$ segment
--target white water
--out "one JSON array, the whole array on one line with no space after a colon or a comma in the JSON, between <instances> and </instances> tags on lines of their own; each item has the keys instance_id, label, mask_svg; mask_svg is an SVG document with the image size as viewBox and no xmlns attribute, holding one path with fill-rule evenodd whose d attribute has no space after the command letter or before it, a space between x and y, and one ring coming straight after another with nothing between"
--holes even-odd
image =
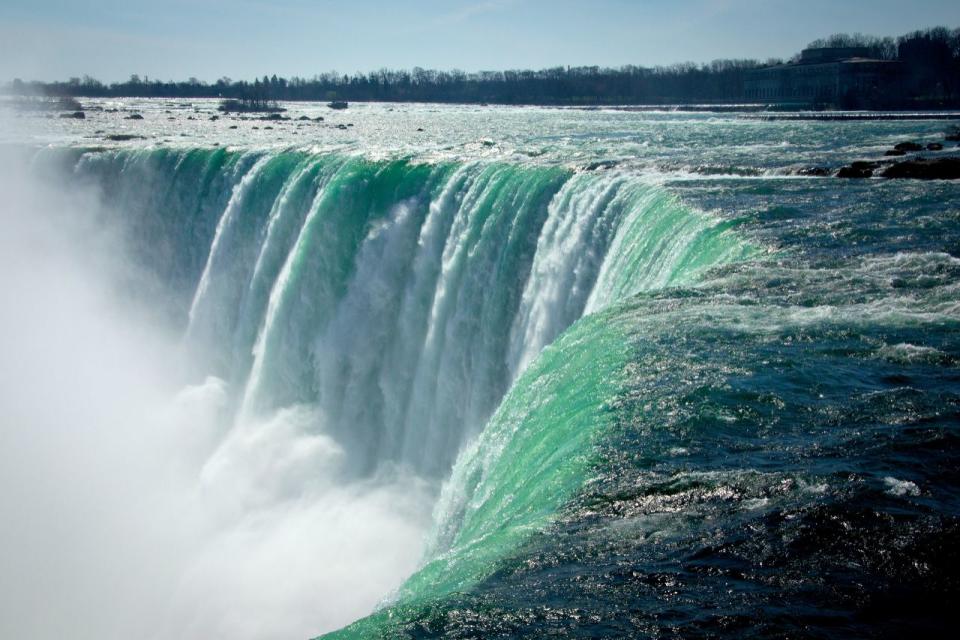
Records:
<instances>
[{"instance_id":1,"label":"white water","mask_svg":"<svg viewBox=\"0 0 960 640\"><path fill-rule=\"evenodd\" d=\"M0 493L0 637L40 639L185 638L306 638L342 625L366 613L416 567L432 501L432 489L413 477L386 473L349 485L337 480L344 452L332 439L316 432L316 412L304 407L290 407L259 423L229 423L230 386L216 377L182 388L179 338L157 324L150 310L135 305L117 286L129 281L133 265L122 253L122 238L109 229L84 223L103 219L95 193L60 194L44 189L17 170L21 159L0 162L4 178L0 246L0 284L8 300L0 317L0 481L6 489Z\"/></svg>"},{"instance_id":2,"label":"white water","mask_svg":"<svg viewBox=\"0 0 960 640\"><path fill-rule=\"evenodd\" d=\"M204 301L210 287L211 274L214 268L214 263L220 257L223 236L226 229L233 225L243 205L244 199L260 172L270 159L270 155L264 155L256 161L233 188L227 207L218 222L206 262L189 309L188 336L196 321L200 306ZM244 163L238 163L239 168Z\"/></svg>"},{"instance_id":3,"label":"white water","mask_svg":"<svg viewBox=\"0 0 960 640\"><path fill-rule=\"evenodd\" d=\"M207 243L186 316L186 339L156 319L168 301L128 295L155 276L137 270L138 253L166 239L127 233L128 219L176 215L165 204L200 198L181 156L168 176L148 150L123 158L119 180L150 179L119 191L127 199L104 206L95 195L51 192L9 168L2 285L18 300L4 319L3 397L5 484L30 488L5 496L2 506L16 524L0 542L2 566L14 579L0 618L0 637L270 638L311 636L343 625L367 613L417 567L440 483L464 444L480 431L514 377L595 300L597 278L622 295L630 292L618 275L656 270L653 280L666 282L684 256L682 249L712 223L680 224L677 236L656 225L666 215L644 209L653 188L622 175L569 174L553 169L482 163L454 167L380 164L357 158L292 161L272 201L253 211L276 155L225 165L221 210L208 240L194 227L178 241ZM112 159L81 157L76 174L108 184ZM49 593L68 602L51 613ZM673 207L669 216L701 218ZM635 256L638 247L655 257Z\"/></svg>"}]
</instances>

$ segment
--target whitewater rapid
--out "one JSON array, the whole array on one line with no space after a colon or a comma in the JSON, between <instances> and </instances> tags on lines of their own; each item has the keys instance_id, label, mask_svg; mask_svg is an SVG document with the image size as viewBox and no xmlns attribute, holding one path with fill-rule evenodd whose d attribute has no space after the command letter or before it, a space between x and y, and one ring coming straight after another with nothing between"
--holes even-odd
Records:
<instances>
[{"instance_id":1,"label":"whitewater rapid","mask_svg":"<svg viewBox=\"0 0 960 640\"><path fill-rule=\"evenodd\" d=\"M397 464L431 476L445 476L464 442L478 434L509 386L536 355L579 317L639 291L691 281L710 266L746 256L750 249L718 220L688 209L657 186L620 172L573 172L561 168L488 163L419 163L411 160L373 161L360 157L251 152L145 150L80 154L74 174L106 186L107 200L143 221L140 241L163 244L167 239L145 234L159 216L171 217L169 234L183 233L176 225L195 225L184 247L180 238L169 239L167 260L193 262L183 280L169 284L174 295L188 300L185 331L187 343L207 355L206 374L230 381L237 418L252 420L288 406L309 405L323 418L318 428L343 445L360 475L372 473L382 464ZM169 208L169 201L196 203L192 211ZM200 228L194 215L210 206Z\"/></svg>"},{"instance_id":2,"label":"whitewater rapid","mask_svg":"<svg viewBox=\"0 0 960 640\"><path fill-rule=\"evenodd\" d=\"M145 468L175 461L171 491L157 489L167 508L185 513L174 537L159 527L156 546L171 554L156 588L172 600L156 610L155 633L194 637L222 633L257 638L279 629L297 633L329 631L369 612L377 600L419 593L427 575L434 596L483 576L477 566L507 552L544 518L516 518L507 504L471 515L493 478L476 466L493 467L517 423L490 422L502 399L542 352L580 319L637 292L694 282L711 267L749 257L755 251L724 222L685 206L654 183L627 173L575 171L557 166L482 161L439 162L288 151L150 148L130 150L45 149L35 153L28 164L36 175L60 177L64 193L88 193L97 205L75 215L112 231L122 267L83 277L115 289L113 306L149 308L174 341L165 348L177 362L155 377L182 388L167 401L155 390L143 412L165 446L129 454ZM435 563L477 532L520 521L478 555ZM261 600L261 581L291 575L290 590ZM93 385L90 402L110 405L108 389L141 384L123 372L128 384ZM536 497L554 510L575 485ZM554 362L555 375L598 364ZM587 441L558 429L568 452ZM232 585L213 600L199 596L225 580ZM94 324L115 325L124 314L106 311ZM153 362L132 343L128 361ZM303 603L309 594L323 594L320 606ZM420 566L418 582L400 586ZM146 484L170 482L152 474Z\"/></svg>"},{"instance_id":3,"label":"whitewater rapid","mask_svg":"<svg viewBox=\"0 0 960 640\"><path fill-rule=\"evenodd\" d=\"M957 261L956 184L798 177L793 169L859 159L909 137L926 142L941 136L942 123L773 123L718 116L353 104L321 128L296 119L328 111L321 105L291 105L291 118L266 131L258 120L208 120L159 101L141 101L145 120L133 125L114 113L92 112L86 121L50 119L42 129L75 146L28 147L0 173L6 195L1 276L9 299L3 316L2 461L0 564L11 578L0 618L0 636L41 638L302 637L343 629L338 637L635 636L752 634L769 637L848 630L852 637L929 623L955 599L951 549L956 548ZM93 147L116 127L138 127L144 139Z\"/></svg>"}]
</instances>

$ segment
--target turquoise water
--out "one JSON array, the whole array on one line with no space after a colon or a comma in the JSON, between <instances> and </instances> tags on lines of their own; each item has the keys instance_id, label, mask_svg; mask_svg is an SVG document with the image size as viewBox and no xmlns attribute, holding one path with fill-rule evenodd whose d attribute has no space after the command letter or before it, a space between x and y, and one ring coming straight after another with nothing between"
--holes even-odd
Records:
<instances>
[{"instance_id":1,"label":"turquoise water","mask_svg":"<svg viewBox=\"0 0 960 640\"><path fill-rule=\"evenodd\" d=\"M310 428L334 440L346 456L338 482L347 487L401 469L432 486L433 516L419 568L374 611L331 637L784 637L878 637L916 630L942 635L957 588L958 497L957 430L960 425L960 185L795 177L796 167L868 157L900 138L935 139L944 123L760 123L720 117L505 109L472 117L467 109L369 106L350 114L357 123L353 141L319 146L207 145L209 132L186 145L142 143L101 149L77 139L34 153L34 167L96 188L144 268L157 278L153 295L196 359L195 380L214 375L228 383L230 421L243 425L298 406L316 411ZM396 143L396 119L434 118L428 142ZM503 128L496 143L483 142L493 115Z\"/></svg>"},{"instance_id":2,"label":"turquoise water","mask_svg":"<svg viewBox=\"0 0 960 640\"><path fill-rule=\"evenodd\" d=\"M394 606L343 631L343 637L518 637L556 633L574 637L721 636L752 637L812 636L887 637L918 629L946 635L956 567L957 506L955 450L958 421L958 305L957 212L944 207L953 185L877 185L831 195L841 202L825 212L823 188L815 182L782 189L783 198L737 224L741 233L779 243L776 255L715 269L692 288L682 286L638 294L575 324L544 352L511 390L474 449L462 454L442 505L441 552L405 585ZM732 202L768 191L761 183L737 182L707 191Z\"/></svg>"}]
</instances>

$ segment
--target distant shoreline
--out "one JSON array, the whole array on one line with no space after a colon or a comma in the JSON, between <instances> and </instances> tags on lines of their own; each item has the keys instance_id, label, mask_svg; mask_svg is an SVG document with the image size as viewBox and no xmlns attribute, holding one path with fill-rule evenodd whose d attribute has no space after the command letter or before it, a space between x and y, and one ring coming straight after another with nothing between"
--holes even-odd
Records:
<instances>
[{"instance_id":1,"label":"distant shoreline","mask_svg":"<svg viewBox=\"0 0 960 640\"><path fill-rule=\"evenodd\" d=\"M826 110L904 112L960 109L960 28L935 27L906 34L896 39L840 34L813 43L788 60L739 59L649 67L630 65L614 68L591 66L560 66L535 70L475 71L423 69L397 70L385 68L365 73L342 74L331 71L308 77L264 76L245 81L222 77L212 83L192 77L184 81L163 81L133 74L127 81L104 83L88 75L55 82L24 81L18 78L0 88L0 94L57 98L154 98L184 100L204 98L257 103L310 101L331 103L362 102L612 108L664 109L684 107L688 110L749 112L756 111L800 112Z\"/></svg>"}]
</instances>

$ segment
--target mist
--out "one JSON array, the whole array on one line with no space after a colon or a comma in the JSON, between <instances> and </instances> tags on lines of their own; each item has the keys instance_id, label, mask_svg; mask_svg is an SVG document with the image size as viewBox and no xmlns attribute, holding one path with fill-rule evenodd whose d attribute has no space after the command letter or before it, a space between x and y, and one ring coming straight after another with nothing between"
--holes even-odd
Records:
<instances>
[{"instance_id":1,"label":"mist","mask_svg":"<svg viewBox=\"0 0 960 640\"><path fill-rule=\"evenodd\" d=\"M396 470L359 483L344 480L345 455L336 442L323 434L324 417L310 406L288 407L256 422L234 423L234 391L220 378L193 375L197 366L158 298L134 293L153 290L150 278L126 249L119 217L93 188L67 187L36 177L25 151L0 151L0 285L4 294L0 316L0 564L0 638L305 638L336 628L367 613L418 566L434 490L416 478Z\"/></svg>"}]
</instances>

